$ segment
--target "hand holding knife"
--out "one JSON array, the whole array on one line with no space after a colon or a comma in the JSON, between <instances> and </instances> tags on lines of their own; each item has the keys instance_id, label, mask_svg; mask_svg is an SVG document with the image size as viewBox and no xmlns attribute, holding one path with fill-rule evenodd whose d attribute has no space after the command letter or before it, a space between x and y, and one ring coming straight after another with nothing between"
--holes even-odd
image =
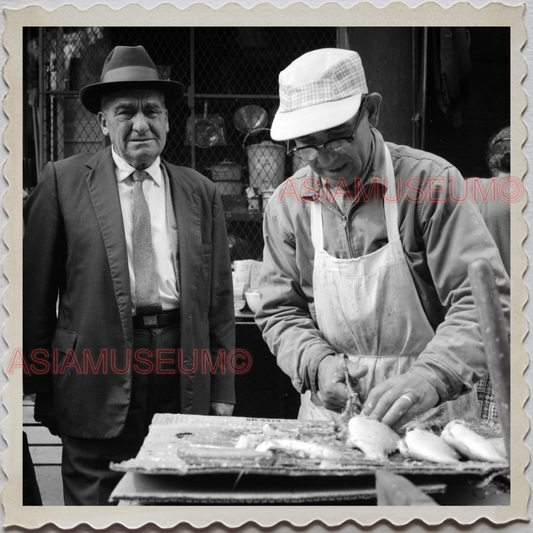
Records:
<instances>
[{"instance_id":1,"label":"hand holding knife","mask_svg":"<svg viewBox=\"0 0 533 533\"><path fill-rule=\"evenodd\" d=\"M341 359L341 365L343 372L348 393L348 399L343 414L348 420L354 416L360 414L362 410L362 404L358 393L355 388L357 385L358 380L350 376L347 365L347 357L345 353L338 354Z\"/></svg>"}]
</instances>

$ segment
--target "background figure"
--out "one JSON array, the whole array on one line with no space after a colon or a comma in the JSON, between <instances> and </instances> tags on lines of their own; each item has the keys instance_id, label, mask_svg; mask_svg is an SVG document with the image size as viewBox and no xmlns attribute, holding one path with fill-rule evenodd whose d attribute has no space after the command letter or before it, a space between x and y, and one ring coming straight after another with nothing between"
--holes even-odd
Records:
<instances>
[{"instance_id":1,"label":"background figure","mask_svg":"<svg viewBox=\"0 0 533 533\"><path fill-rule=\"evenodd\" d=\"M490 177L499 177L508 176L510 172L511 166L510 141L510 126L504 128L490 139L488 143L487 160L487 165L490 171Z\"/></svg>"},{"instance_id":2,"label":"background figure","mask_svg":"<svg viewBox=\"0 0 533 533\"><path fill-rule=\"evenodd\" d=\"M510 133L510 127L505 127L489 140L486 160L491 178L483 179L472 178L468 180L469 194L474 200L497 246L507 272L510 276L510 239L511 235L510 228L510 203L497 193L493 199L492 190L498 191L499 181L509 177L511 168ZM478 399L480 407L480 415L482 419L493 422L497 421L498 413L490 378L487 374L476 385ZM480 192L480 186L485 197Z\"/></svg>"},{"instance_id":3,"label":"background figure","mask_svg":"<svg viewBox=\"0 0 533 533\"><path fill-rule=\"evenodd\" d=\"M488 143L488 149L486 159L491 178L487 179L471 178L467 181L469 192L469 197L474 200L497 246L507 272L510 276L510 212L511 204L500 192L502 185L501 181L510 177L510 127L506 127L491 138Z\"/></svg>"},{"instance_id":4,"label":"background figure","mask_svg":"<svg viewBox=\"0 0 533 533\"><path fill-rule=\"evenodd\" d=\"M169 164L160 157L169 131L168 108L182 101L183 87L179 82L161 80L156 68L143 47L117 46L107 57L99 82L84 87L79 94L83 105L94 114L111 145L95 154L82 154L46 165L42 179L24 204L23 325L24 355L32 373L25 377L25 394L36 393L35 418L61 437L63 446L62 473L66 505L105 505L122 474L109 470L109 464L136 456L155 413L177 413L231 415L235 401L234 376L219 363L234 347L234 317L231 267L221 198L212 182L194 170Z\"/></svg>"}]
</instances>

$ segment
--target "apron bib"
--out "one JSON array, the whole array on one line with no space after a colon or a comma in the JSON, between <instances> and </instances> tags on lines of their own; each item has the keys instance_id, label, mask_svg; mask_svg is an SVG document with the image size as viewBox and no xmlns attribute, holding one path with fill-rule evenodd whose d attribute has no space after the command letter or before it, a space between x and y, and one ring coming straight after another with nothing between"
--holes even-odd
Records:
<instances>
[{"instance_id":1,"label":"apron bib","mask_svg":"<svg viewBox=\"0 0 533 533\"><path fill-rule=\"evenodd\" d=\"M369 371L358 383L360 398L364 402L373 386L394 375L405 373L434 336L434 332L420 302L403 250L398 227L398 209L396 201L384 200L384 210L389 243L381 248L367 255L355 258L341 259L329 255L323 248L322 203L317 201L311 204L311 234L315 252L314 256L313 289L318 327L323 338L339 353L346 353L357 366L367 365ZM300 397L302 401L298 418L303 420L334 419L337 414L324 408L317 396L308 391ZM444 404L425 413L417 419L441 424L454 417L449 407ZM387 198L396 198L396 185L390 152L384 143L387 177ZM477 402L468 398L466 411L477 410ZM461 418L467 415L461 406Z\"/></svg>"}]
</instances>

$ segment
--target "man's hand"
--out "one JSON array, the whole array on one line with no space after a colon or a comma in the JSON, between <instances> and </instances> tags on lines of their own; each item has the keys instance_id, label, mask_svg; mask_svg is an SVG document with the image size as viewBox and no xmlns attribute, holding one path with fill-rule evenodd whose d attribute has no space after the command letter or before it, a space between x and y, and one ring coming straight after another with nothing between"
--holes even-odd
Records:
<instances>
[{"instance_id":1,"label":"man's hand","mask_svg":"<svg viewBox=\"0 0 533 533\"><path fill-rule=\"evenodd\" d=\"M363 409L362 414L381 421L396 430L418 415L437 405L439 398L438 392L432 384L424 378L416 374L407 373L394 376L373 387L366 400Z\"/></svg>"},{"instance_id":2,"label":"man's hand","mask_svg":"<svg viewBox=\"0 0 533 533\"><path fill-rule=\"evenodd\" d=\"M338 356L332 355L324 358L320 363L318 369L318 395L326 408L330 410L340 412L345 408L349 395L346 387L343 367L344 361ZM346 358L346 363L348 372L352 379L358 379L365 375L368 370L366 366L358 367Z\"/></svg>"},{"instance_id":3,"label":"man's hand","mask_svg":"<svg viewBox=\"0 0 533 533\"><path fill-rule=\"evenodd\" d=\"M212 402L211 401L209 415L226 416L231 416L234 409L234 405L232 404L217 402Z\"/></svg>"},{"instance_id":4,"label":"man's hand","mask_svg":"<svg viewBox=\"0 0 533 533\"><path fill-rule=\"evenodd\" d=\"M49 392L37 393L35 397L34 415L34 419L48 428L51 434L55 435L59 435L59 430L57 424L56 412L55 408L53 392Z\"/></svg>"}]
</instances>

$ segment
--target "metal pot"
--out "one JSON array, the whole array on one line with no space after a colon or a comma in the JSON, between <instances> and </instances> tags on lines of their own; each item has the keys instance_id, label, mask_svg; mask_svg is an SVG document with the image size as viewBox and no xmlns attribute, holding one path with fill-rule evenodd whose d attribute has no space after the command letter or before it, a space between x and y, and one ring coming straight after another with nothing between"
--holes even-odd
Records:
<instances>
[{"instance_id":1,"label":"metal pot","mask_svg":"<svg viewBox=\"0 0 533 533\"><path fill-rule=\"evenodd\" d=\"M194 139L194 144L201 148L208 148L221 145L226 145L226 138L225 134L224 121L222 117L218 115L208 115L208 103L205 99L204 106L204 112L203 116L196 116L188 118L186 127L185 144L191 144L191 139Z\"/></svg>"},{"instance_id":2,"label":"metal pot","mask_svg":"<svg viewBox=\"0 0 533 533\"><path fill-rule=\"evenodd\" d=\"M239 108L234 115L233 120L234 125L240 132L248 134L253 134L268 125L268 114L264 109L256 105L246 105L246 106Z\"/></svg>"},{"instance_id":3,"label":"metal pot","mask_svg":"<svg viewBox=\"0 0 533 533\"><path fill-rule=\"evenodd\" d=\"M209 168L213 181L241 181L241 168L239 164L233 162L227 161L223 161L223 162L216 164Z\"/></svg>"},{"instance_id":4,"label":"metal pot","mask_svg":"<svg viewBox=\"0 0 533 533\"><path fill-rule=\"evenodd\" d=\"M216 145L218 141L218 129L216 123L212 120L205 118L197 119L195 124L196 128L195 136L197 146L204 148L211 147Z\"/></svg>"}]
</instances>

